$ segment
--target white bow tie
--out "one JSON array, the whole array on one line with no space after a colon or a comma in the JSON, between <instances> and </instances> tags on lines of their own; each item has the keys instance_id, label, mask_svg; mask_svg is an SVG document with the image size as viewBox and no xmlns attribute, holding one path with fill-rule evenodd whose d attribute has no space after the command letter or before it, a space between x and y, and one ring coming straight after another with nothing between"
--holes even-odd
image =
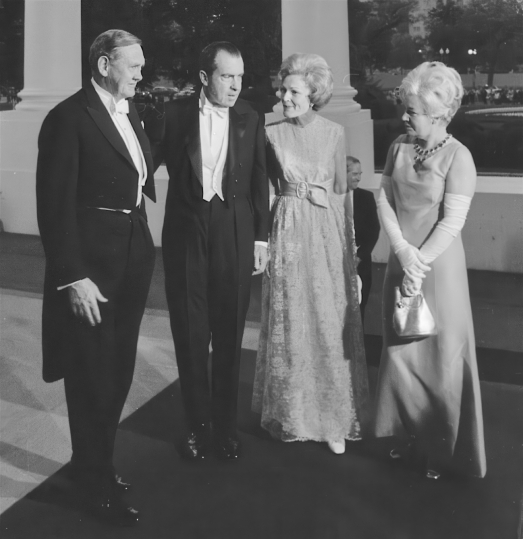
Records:
<instances>
[{"instance_id":1,"label":"white bow tie","mask_svg":"<svg viewBox=\"0 0 523 539\"><path fill-rule=\"evenodd\" d=\"M227 116L228 112L228 108L226 107L218 107L208 103L206 103L203 107L203 114L206 115L213 113L217 114L219 117L224 118Z\"/></svg>"},{"instance_id":2,"label":"white bow tie","mask_svg":"<svg viewBox=\"0 0 523 539\"><path fill-rule=\"evenodd\" d=\"M127 100L122 98L119 102L115 103L113 99L113 112L123 114L128 114L129 112L129 104Z\"/></svg>"}]
</instances>

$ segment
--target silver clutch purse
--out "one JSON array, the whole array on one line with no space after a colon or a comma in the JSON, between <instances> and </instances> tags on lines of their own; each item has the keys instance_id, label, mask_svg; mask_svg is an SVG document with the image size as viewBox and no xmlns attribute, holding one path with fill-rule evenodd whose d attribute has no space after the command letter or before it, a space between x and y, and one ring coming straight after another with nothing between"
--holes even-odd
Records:
<instances>
[{"instance_id":1,"label":"silver clutch purse","mask_svg":"<svg viewBox=\"0 0 523 539\"><path fill-rule=\"evenodd\" d=\"M393 316L393 326L395 331L400 338L405 338L412 339L428 337L437 333L436 323L428 306L422 292L414 296L408 297L403 296L399 287L395 287L395 300Z\"/></svg>"}]
</instances>

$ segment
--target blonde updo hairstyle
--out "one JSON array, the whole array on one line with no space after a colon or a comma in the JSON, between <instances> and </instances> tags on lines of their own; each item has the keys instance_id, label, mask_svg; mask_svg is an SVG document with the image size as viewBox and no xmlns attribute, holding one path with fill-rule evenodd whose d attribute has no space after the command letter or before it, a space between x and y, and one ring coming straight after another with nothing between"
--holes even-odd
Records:
<instances>
[{"instance_id":1,"label":"blonde updo hairstyle","mask_svg":"<svg viewBox=\"0 0 523 539\"><path fill-rule=\"evenodd\" d=\"M406 97L415 96L419 99L425 114L434 120L441 119L448 124L459 108L464 92L461 78L457 71L440 62L423 62L408 74L403 80L399 90L399 97L404 102Z\"/></svg>"},{"instance_id":2,"label":"blonde updo hairstyle","mask_svg":"<svg viewBox=\"0 0 523 539\"><path fill-rule=\"evenodd\" d=\"M319 110L327 104L332 96L334 82L331 70L324 58L316 54L306 53L295 53L284 60L280 68L279 75L280 81L283 82L288 75L301 75L310 90L309 98L313 106L313 110Z\"/></svg>"}]
</instances>

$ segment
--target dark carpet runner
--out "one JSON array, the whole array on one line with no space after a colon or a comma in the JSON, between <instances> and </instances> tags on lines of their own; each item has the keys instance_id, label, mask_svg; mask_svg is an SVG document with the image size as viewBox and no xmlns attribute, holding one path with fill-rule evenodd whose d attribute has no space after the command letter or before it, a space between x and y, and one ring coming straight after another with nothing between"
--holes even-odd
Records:
<instances>
[{"instance_id":1,"label":"dark carpet runner","mask_svg":"<svg viewBox=\"0 0 523 539\"><path fill-rule=\"evenodd\" d=\"M387 439L348 443L347 452L341 456L332 455L325 444L310 442L283 443L274 441L259 427L259 419L250 409L255 352L243 350L239 424L244 456L237 462L221 462L211 456L201 463L189 463L179 458L177 446L182 430L180 387L176 381L121 423L115 459L118 471L134 485L127 500L142 511L143 517L139 528L123 529L111 527L85 516L79 509L63 470L54 475L0 517L0 538L5 539L79 539L87 538L206 539L515 539L518 525L523 466L523 392L518 387L483 384L488 472L483 480L449 477L431 482L387 457L393 441Z\"/></svg>"}]
</instances>

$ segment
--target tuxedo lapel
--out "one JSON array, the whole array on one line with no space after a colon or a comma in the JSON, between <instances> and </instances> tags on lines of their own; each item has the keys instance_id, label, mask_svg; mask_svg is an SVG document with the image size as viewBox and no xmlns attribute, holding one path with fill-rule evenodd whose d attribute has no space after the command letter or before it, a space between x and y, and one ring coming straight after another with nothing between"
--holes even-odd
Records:
<instances>
[{"instance_id":1,"label":"tuxedo lapel","mask_svg":"<svg viewBox=\"0 0 523 539\"><path fill-rule=\"evenodd\" d=\"M200 182L203 186L202 155L200 133L199 106L199 100L195 100L188 104L186 120L187 126L187 130L184 140L191 163L193 169ZM224 197L226 197L227 185L227 181L235 167L238 158L240 145L246 129L246 120L244 115L237 112L236 107L229 108L229 128L227 158L225 170L227 171L223 178L222 186Z\"/></svg>"},{"instance_id":2,"label":"tuxedo lapel","mask_svg":"<svg viewBox=\"0 0 523 539\"><path fill-rule=\"evenodd\" d=\"M129 163L136 171L136 169L125 143L117 129L106 108L93 87L86 86L84 89L87 95L88 101L88 112L96 124L110 143Z\"/></svg>"},{"instance_id":3,"label":"tuxedo lapel","mask_svg":"<svg viewBox=\"0 0 523 539\"><path fill-rule=\"evenodd\" d=\"M227 174L224 174L222 188L225 199L229 180L232 176L238 160L239 152L244 134L246 129L246 119L244 114L241 114L237 111L236 106L229 109L229 132L226 168Z\"/></svg>"},{"instance_id":4,"label":"tuxedo lapel","mask_svg":"<svg viewBox=\"0 0 523 539\"><path fill-rule=\"evenodd\" d=\"M129 120L135 132L137 138L142 150L146 165L147 172L146 177L146 182L143 188L143 193L147 195L151 200L156 201L154 178L154 168L151 150L149 140L142 126L139 116L133 103L129 103Z\"/></svg>"},{"instance_id":5,"label":"tuxedo lapel","mask_svg":"<svg viewBox=\"0 0 523 539\"><path fill-rule=\"evenodd\" d=\"M187 130L185 138L185 143L192 167L201 185L203 184L202 156L200 135L199 114L199 101L195 100L188 104L188 113L186 118L187 122Z\"/></svg>"},{"instance_id":6,"label":"tuxedo lapel","mask_svg":"<svg viewBox=\"0 0 523 539\"><path fill-rule=\"evenodd\" d=\"M153 169L153 159L151 153L151 146L140 121L140 118L133 103L129 103L129 119L142 149L144 159L147 166L147 178L150 178L154 174Z\"/></svg>"},{"instance_id":7,"label":"tuxedo lapel","mask_svg":"<svg viewBox=\"0 0 523 539\"><path fill-rule=\"evenodd\" d=\"M133 103L129 103L129 114L128 116L142 150L146 162L147 168L147 177L149 177L153 170L153 165L152 158L149 141L144 131L142 126L137 112L135 107Z\"/></svg>"}]
</instances>

